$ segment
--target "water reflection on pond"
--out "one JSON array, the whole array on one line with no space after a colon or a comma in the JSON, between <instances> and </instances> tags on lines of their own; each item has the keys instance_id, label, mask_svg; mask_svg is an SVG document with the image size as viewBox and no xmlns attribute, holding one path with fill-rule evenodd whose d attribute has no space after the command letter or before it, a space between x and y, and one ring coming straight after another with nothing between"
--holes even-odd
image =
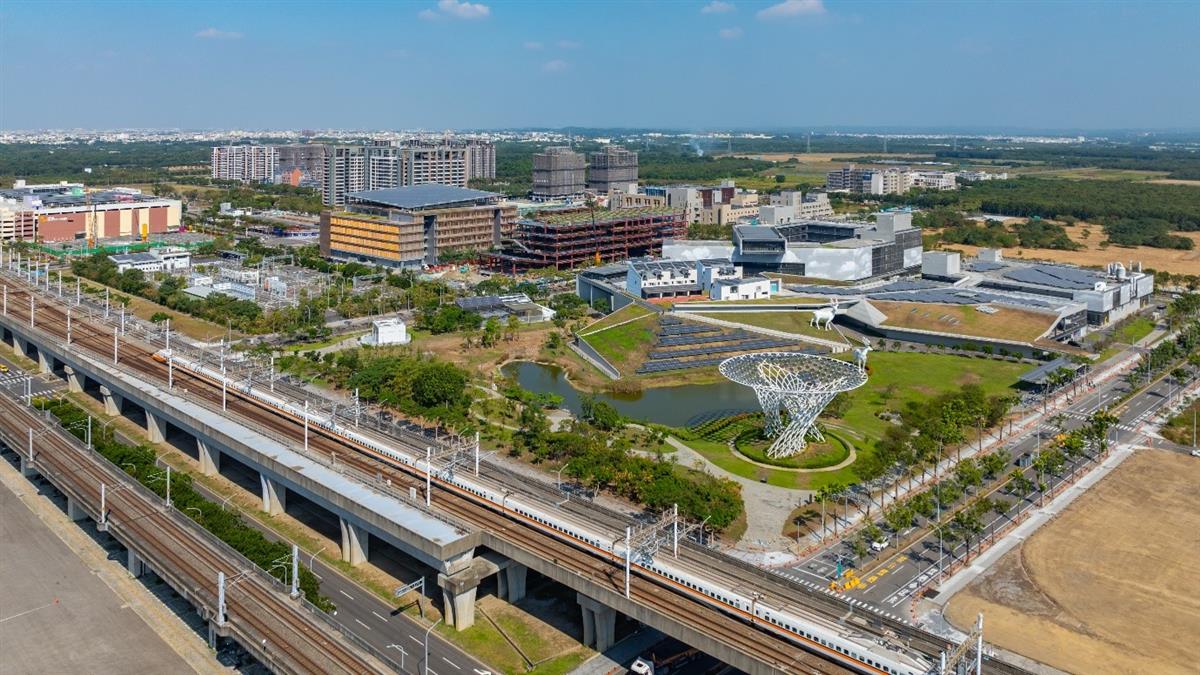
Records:
<instances>
[{"instance_id":1,"label":"water reflection on pond","mask_svg":"<svg viewBox=\"0 0 1200 675\"><path fill-rule=\"evenodd\" d=\"M758 402L751 389L723 379L715 383L653 388L631 394L597 393L596 398L610 403L623 415L632 419L650 421L672 426L687 426L706 418L718 415L758 409ZM582 393L570 385L561 369L555 366L525 361L508 363L501 369L505 376L515 377L522 388L535 393L550 393L563 397L563 406L575 414L579 413Z\"/></svg>"}]
</instances>

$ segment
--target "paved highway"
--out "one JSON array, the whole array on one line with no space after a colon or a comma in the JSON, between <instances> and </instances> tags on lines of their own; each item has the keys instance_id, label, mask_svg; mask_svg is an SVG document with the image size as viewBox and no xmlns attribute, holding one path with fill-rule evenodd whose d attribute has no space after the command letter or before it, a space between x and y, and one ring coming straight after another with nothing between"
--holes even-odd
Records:
<instances>
[{"instance_id":1,"label":"paved highway","mask_svg":"<svg viewBox=\"0 0 1200 675\"><path fill-rule=\"evenodd\" d=\"M838 593L829 590L829 585L838 572L840 559L843 569L853 567L847 562L854 559L850 545L844 541L812 555L795 565L779 571L782 575L809 587L842 597L848 605L901 620L909 620L909 600L937 575L940 558L943 568L966 555L966 544L953 547L943 542L940 552L937 534L930 532L897 550L885 549L878 564L867 568L871 572L861 574L861 586ZM1036 483L1038 475L1033 467L1019 465L1024 455L1036 455L1039 446L1050 443L1059 429L1047 423L1058 413L1064 414L1063 429L1070 430L1083 426L1090 414L1103 407L1110 406L1131 391L1123 377L1114 377L1090 391L1083 393L1064 409L1047 415L1037 427L1013 439L1004 446L1011 454L1010 463L1000 475L1006 475L1017 467ZM1131 397L1114 411L1118 421L1110 435L1111 446L1133 440L1141 425L1161 411L1178 392L1178 388L1166 379L1160 381ZM1042 476L1050 491L1093 466L1093 460L1085 456L1073 460L1066 457L1066 468L1059 477ZM988 513L984 518L981 539L985 539L1009 523L1016 510L1003 515ZM928 522L922 519L918 526L902 532L892 539L903 541L917 532L919 527L928 527ZM1021 508L1035 507L1040 497L1036 492L1021 500Z\"/></svg>"}]
</instances>

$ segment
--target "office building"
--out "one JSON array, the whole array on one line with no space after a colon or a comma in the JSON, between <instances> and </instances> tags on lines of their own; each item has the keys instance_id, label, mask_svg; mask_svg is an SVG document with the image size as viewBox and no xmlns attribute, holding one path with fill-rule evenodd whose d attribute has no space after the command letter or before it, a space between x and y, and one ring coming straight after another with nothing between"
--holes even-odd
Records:
<instances>
[{"instance_id":1,"label":"office building","mask_svg":"<svg viewBox=\"0 0 1200 675\"><path fill-rule=\"evenodd\" d=\"M484 320L491 318L506 319L510 316L514 316L524 323L534 323L551 320L557 312L534 302L526 293L517 294L477 296L461 298L454 301L458 306L465 311L478 313Z\"/></svg>"},{"instance_id":2,"label":"office building","mask_svg":"<svg viewBox=\"0 0 1200 675\"><path fill-rule=\"evenodd\" d=\"M298 187L308 187L321 188L324 184L326 165L327 146L323 144L291 144L276 146L277 161L274 182Z\"/></svg>"},{"instance_id":3,"label":"office building","mask_svg":"<svg viewBox=\"0 0 1200 675\"><path fill-rule=\"evenodd\" d=\"M1043 263L1029 264L1002 258L993 251L985 249L988 253L964 265L978 288L1058 299L1068 299L1087 307L1086 323L1092 326L1102 326L1129 316L1146 304L1154 290L1154 275L1143 271L1140 263L1131 262L1128 267L1119 262L1109 264L1103 272L1059 264Z\"/></svg>"},{"instance_id":4,"label":"office building","mask_svg":"<svg viewBox=\"0 0 1200 675\"><path fill-rule=\"evenodd\" d=\"M638 189L636 185L631 184L623 188L613 188L608 193L608 207L614 209L637 208L653 208L668 206L665 192L653 193Z\"/></svg>"},{"instance_id":5,"label":"office building","mask_svg":"<svg viewBox=\"0 0 1200 675\"><path fill-rule=\"evenodd\" d=\"M532 160L532 198L537 201L541 201L576 197L582 195L585 187L585 160L583 155L565 146L547 147L544 152L534 154Z\"/></svg>"},{"instance_id":6,"label":"office building","mask_svg":"<svg viewBox=\"0 0 1200 675\"><path fill-rule=\"evenodd\" d=\"M696 298L704 296L714 300L745 300L766 299L779 290L779 282L759 276L743 277L743 267L735 265L727 257L691 261L669 260L629 260L624 288L635 296L650 300Z\"/></svg>"},{"instance_id":7,"label":"office building","mask_svg":"<svg viewBox=\"0 0 1200 675\"><path fill-rule=\"evenodd\" d=\"M957 174L953 172L937 171L914 171L909 173L909 178L913 187L925 189L931 189L944 191L957 189Z\"/></svg>"},{"instance_id":8,"label":"office building","mask_svg":"<svg viewBox=\"0 0 1200 675\"><path fill-rule=\"evenodd\" d=\"M760 210L759 203L759 197L756 192L736 191L726 200L710 200L709 206L701 206L698 222L702 224L725 225L730 225L740 222L746 222L759 217ZM724 196L724 191L710 193ZM703 204L704 189L700 192Z\"/></svg>"},{"instance_id":9,"label":"office building","mask_svg":"<svg viewBox=\"0 0 1200 675\"><path fill-rule=\"evenodd\" d=\"M489 267L513 273L543 268L568 269L581 265L624 260L628 258L661 255L664 240L683 236L687 230L687 223L681 210L660 207L656 208L606 210L602 209L575 208L548 210L534 213L518 222L512 242L506 242L502 252L487 255Z\"/></svg>"},{"instance_id":10,"label":"office building","mask_svg":"<svg viewBox=\"0 0 1200 675\"><path fill-rule=\"evenodd\" d=\"M439 255L449 251L479 251L498 246L503 238L511 235L517 216L515 207L502 204L500 194L452 186L428 184L355 192L346 195L345 209L321 213L319 241L322 255L395 267L439 264Z\"/></svg>"},{"instance_id":11,"label":"office building","mask_svg":"<svg viewBox=\"0 0 1200 675\"><path fill-rule=\"evenodd\" d=\"M598 194L607 194L611 189L638 184L638 154L618 145L608 145L603 150L590 153L587 182L587 188Z\"/></svg>"},{"instance_id":12,"label":"office building","mask_svg":"<svg viewBox=\"0 0 1200 675\"><path fill-rule=\"evenodd\" d=\"M130 269L135 269L148 273L163 271L170 272L189 269L191 262L190 251L182 247L162 247L144 252L112 255L109 259L116 265L118 273L122 273Z\"/></svg>"},{"instance_id":13,"label":"office building","mask_svg":"<svg viewBox=\"0 0 1200 675\"><path fill-rule=\"evenodd\" d=\"M183 207L179 200L155 197L130 188L114 188L89 192L79 185L34 186L18 181L12 189L0 190L0 236L10 239L52 242L123 237L146 237L150 235L178 231Z\"/></svg>"},{"instance_id":14,"label":"office building","mask_svg":"<svg viewBox=\"0 0 1200 675\"><path fill-rule=\"evenodd\" d=\"M764 225L786 225L805 220L828 218L834 216L834 211L826 193L812 193L804 194L799 191L784 191L770 196L769 204L761 206L759 210L760 223Z\"/></svg>"},{"instance_id":15,"label":"office building","mask_svg":"<svg viewBox=\"0 0 1200 675\"><path fill-rule=\"evenodd\" d=\"M733 243L678 240L670 242L664 247L664 255L675 260L695 260L714 257L726 257L752 275L770 272L841 281L854 281L918 271L922 257L921 230L911 225L911 212L880 212L875 223L808 220L782 225L741 225L733 227Z\"/></svg>"},{"instance_id":16,"label":"office building","mask_svg":"<svg viewBox=\"0 0 1200 675\"><path fill-rule=\"evenodd\" d=\"M898 167L876 168L860 168L850 164L827 174L826 189L834 191L843 191L878 195L903 194L914 187L912 173L906 168Z\"/></svg>"},{"instance_id":17,"label":"office building","mask_svg":"<svg viewBox=\"0 0 1200 675\"><path fill-rule=\"evenodd\" d=\"M250 145L213 146L210 161L211 177L216 180L247 182L271 182L275 180L277 168L277 154L275 146Z\"/></svg>"}]
</instances>

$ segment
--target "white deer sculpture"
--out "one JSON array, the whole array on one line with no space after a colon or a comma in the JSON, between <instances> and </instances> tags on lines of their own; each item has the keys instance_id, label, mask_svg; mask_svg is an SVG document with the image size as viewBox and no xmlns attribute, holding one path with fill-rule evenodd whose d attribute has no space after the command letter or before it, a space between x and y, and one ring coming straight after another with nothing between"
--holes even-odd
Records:
<instances>
[{"instance_id":1,"label":"white deer sculpture","mask_svg":"<svg viewBox=\"0 0 1200 675\"><path fill-rule=\"evenodd\" d=\"M869 352L873 350L868 339L864 338L862 340L863 346L853 349L855 360L860 370L865 370Z\"/></svg>"},{"instance_id":2,"label":"white deer sculpture","mask_svg":"<svg viewBox=\"0 0 1200 675\"><path fill-rule=\"evenodd\" d=\"M809 324L819 329L828 330L832 329L832 322L838 311L838 299L832 298L830 307L815 310Z\"/></svg>"}]
</instances>

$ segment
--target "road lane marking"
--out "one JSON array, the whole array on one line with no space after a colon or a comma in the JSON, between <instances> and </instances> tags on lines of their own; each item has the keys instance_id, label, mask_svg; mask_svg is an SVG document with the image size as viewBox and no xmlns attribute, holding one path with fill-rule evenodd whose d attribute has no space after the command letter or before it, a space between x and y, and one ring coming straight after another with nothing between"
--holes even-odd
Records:
<instances>
[{"instance_id":1,"label":"road lane marking","mask_svg":"<svg viewBox=\"0 0 1200 675\"><path fill-rule=\"evenodd\" d=\"M339 592L347 598L351 600L352 602L354 599L354 597L350 595L343 590L339 589Z\"/></svg>"},{"instance_id":2,"label":"road lane marking","mask_svg":"<svg viewBox=\"0 0 1200 675\"><path fill-rule=\"evenodd\" d=\"M373 630L367 624L356 618L355 621L360 625L369 630Z\"/></svg>"},{"instance_id":3,"label":"road lane marking","mask_svg":"<svg viewBox=\"0 0 1200 675\"><path fill-rule=\"evenodd\" d=\"M373 611L372 612L376 617L385 622L389 622L387 618L384 617Z\"/></svg>"},{"instance_id":4,"label":"road lane marking","mask_svg":"<svg viewBox=\"0 0 1200 675\"><path fill-rule=\"evenodd\" d=\"M442 659L444 661L453 667L453 668L461 670L459 666L443 656Z\"/></svg>"},{"instance_id":5,"label":"road lane marking","mask_svg":"<svg viewBox=\"0 0 1200 675\"><path fill-rule=\"evenodd\" d=\"M423 645L424 643L414 635L409 634L411 635L408 636L415 642L419 645Z\"/></svg>"}]
</instances>

